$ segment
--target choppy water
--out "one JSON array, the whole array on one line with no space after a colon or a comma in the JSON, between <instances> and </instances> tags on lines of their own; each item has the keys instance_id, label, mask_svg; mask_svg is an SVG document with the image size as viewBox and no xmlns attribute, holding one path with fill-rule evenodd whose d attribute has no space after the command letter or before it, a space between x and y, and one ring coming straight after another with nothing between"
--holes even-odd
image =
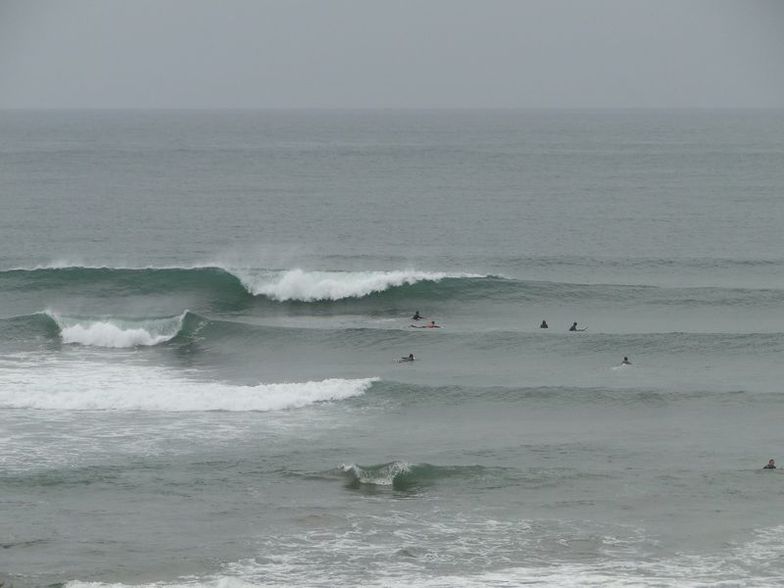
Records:
<instances>
[{"instance_id":1,"label":"choppy water","mask_svg":"<svg viewBox=\"0 0 784 588\"><path fill-rule=\"evenodd\" d=\"M18 586L452 586L778 586L784 582L784 519L776 505L784 492L779 472L759 469L783 447L784 257L784 111L474 112L2 112L0 120L0 575ZM442 329L412 329L410 316L417 310ZM567 332L574 320L587 331Z\"/></svg>"}]
</instances>

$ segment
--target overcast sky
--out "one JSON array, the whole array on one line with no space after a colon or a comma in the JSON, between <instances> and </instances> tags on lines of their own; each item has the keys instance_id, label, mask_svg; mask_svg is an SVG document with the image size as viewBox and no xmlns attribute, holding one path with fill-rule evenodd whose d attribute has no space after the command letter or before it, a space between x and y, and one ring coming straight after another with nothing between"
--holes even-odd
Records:
<instances>
[{"instance_id":1,"label":"overcast sky","mask_svg":"<svg viewBox=\"0 0 784 588\"><path fill-rule=\"evenodd\" d=\"M784 107L784 0L210 0L0 0L0 108L259 108L610 107Z\"/></svg>"}]
</instances>

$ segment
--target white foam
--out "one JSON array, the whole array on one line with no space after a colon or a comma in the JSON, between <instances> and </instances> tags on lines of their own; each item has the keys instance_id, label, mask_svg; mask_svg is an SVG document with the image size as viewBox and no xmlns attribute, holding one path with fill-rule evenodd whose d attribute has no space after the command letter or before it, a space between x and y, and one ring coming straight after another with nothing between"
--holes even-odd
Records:
<instances>
[{"instance_id":1,"label":"white foam","mask_svg":"<svg viewBox=\"0 0 784 588\"><path fill-rule=\"evenodd\" d=\"M292 383L259 384L254 386L233 385L221 382L208 382L187 379L176 372L153 366L76 361L53 361L40 363L34 368L24 361L16 365L10 362L0 366L0 408L21 408L51 410L133 410L156 411L271 411L298 408L319 402L339 400L363 394L378 379L332 379Z\"/></svg>"},{"instance_id":2,"label":"white foam","mask_svg":"<svg viewBox=\"0 0 784 588\"><path fill-rule=\"evenodd\" d=\"M187 311L177 316L157 319L132 320L111 318L101 319L84 319L61 316L57 313L52 311L46 313L57 323L64 343L111 348L126 348L138 346L153 346L170 340L175 337L180 330Z\"/></svg>"},{"instance_id":3,"label":"white foam","mask_svg":"<svg viewBox=\"0 0 784 588\"><path fill-rule=\"evenodd\" d=\"M219 576L181 578L173 582L145 584L148 588L235 588L285 586L355 586L398 588L413 586L435 588L458 586L470 588L527 586L558 587L658 588L751 586L763 588L778 588L784 579L779 570L782 553L784 526L757 530L748 542L726 545L713 553L677 553L661 558L650 558L644 545L637 545L638 538L632 537L631 543L613 536L604 536L605 554L593 561L563 562L559 557L544 565L535 557L531 566L514 563L538 537L538 527L518 522L488 520L478 526L469 519L444 522L442 513L436 524L418 515L393 512L380 515L370 528L354 525L347 531L330 534L319 528L296 537L267 537L260 547L260 557L225 564ZM67 588L125 588L120 584L70 582ZM406 561L389 555L401 546L417 554ZM389 533L379 532L378 525L386 522L392 527ZM616 544L625 545L625 549L612 549Z\"/></svg>"},{"instance_id":4,"label":"white foam","mask_svg":"<svg viewBox=\"0 0 784 588\"><path fill-rule=\"evenodd\" d=\"M410 285L423 281L437 282L446 278L484 277L476 274L432 272L410 270L349 272L329 271L307 271L296 269L280 272L255 272L251 270L235 270L228 270L238 277L249 292L255 295L263 295L278 301L298 300L306 302L357 298L403 285Z\"/></svg>"},{"instance_id":5,"label":"white foam","mask_svg":"<svg viewBox=\"0 0 784 588\"><path fill-rule=\"evenodd\" d=\"M549 587L658 588L750 587L775 588L784 585L780 562L784 553L784 525L756 529L741 539L717 543L714 548L674 552L659 549L661 539L649 536L643 528L586 521L545 519L539 520L485 518L471 512L411 509L388 504L386 508L370 513L342 513L334 527L326 518L323 525L303 527L284 535L267 534L259 537L257 556L223 564L215 575L179 578L173 581L144 585L150 588L228 588L296 586L349 586L400 588L412 586L434 588L457 586L469 588L531 586ZM67 588L105 587L109 585L70 583ZM588 540L593 547L586 550L583 542ZM342 468L353 472L354 464Z\"/></svg>"},{"instance_id":6,"label":"white foam","mask_svg":"<svg viewBox=\"0 0 784 588\"><path fill-rule=\"evenodd\" d=\"M139 584L129 585L117 583L110 583L72 581L65 584L65 588L252 588L260 585L259 584L246 582L238 578L225 576L209 579L185 579L172 583L162 583L158 582L145 584Z\"/></svg>"},{"instance_id":7,"label":"white foam","mask_svg":"<svg viewBox=\"0 0 784 588\"><path fill-rule=\"evenodd\" d=\"M393 485L395 477L401 474L410 472L411 468L410 464L402 461L396 461L380 467L366 469L354 464L340 464L339 469L343 472L352 475L359 483L366 484L388 486Z\"/></svg>"},{"instance_id":8,"label":"white foam","mask_svg":"<svg viewBox=\"0 0 784 588\"><path fill-rule=\"evenodd\" d=\"M77 261L63 259L41 264L4 268L0 271L25 271L29 272L47 270L105 270L132 271L151 270L155 271L162 270L188 270L211 269L224 269L220 264L203 264L199 263L176 265L143 265L121 264L94 264L84 263Z\"/></svg>"},{"instance_id":9,"label":"white foam","mask_svg":"<svg viewBox=\"0 0 784 588\"><path fill-rule=\"evenodd\" d=\"M431 575L417 568L416 563L409 565L381 571L376 578L364 577L360 583L348 574L315 577L287 558L266 557L273 563L266 566L274 572L268 579L260 566L232 566L246 577L226 576L207 578L183 579L173 583L160 583L137 585L133 588L241 588L292 585L325 586L333 585L396 588L415 586L425 588L443 588L453 586L469 588L539 586L543 588L584 587L611 588L688 588L753 586L761 588L778 588L782 579L780 575L768 576L725 565L718 570L697 562L676 562L648 565L631 561L593 565L560 563L556 565L529 567L515 567L462 575ZM66 588L127 588L122 584L105 584L85 582L69 582Z\"/></svg>"}]
</instances>

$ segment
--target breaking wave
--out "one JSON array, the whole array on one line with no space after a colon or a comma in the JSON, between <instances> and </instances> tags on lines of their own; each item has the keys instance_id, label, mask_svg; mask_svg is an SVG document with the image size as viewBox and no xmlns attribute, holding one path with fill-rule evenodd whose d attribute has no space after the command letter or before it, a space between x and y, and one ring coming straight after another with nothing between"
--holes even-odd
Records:
<instances>
[{"instance_id":1,"label":"breaking wave","mask_svg":"<svg viewBox=\"0 0 784 588\"><path fill-rule=\"evenodd\" d=\"M407 490L417 487L427 485L445 478L476 479L488 476L492 477L509 474L500 468L489 468L481 466L442 466L425 463L413 464L403 461L398 460L391 462L377 465L363 466L355 464L341 464L336 470L339 475L348 480L349 486L357 488L365 485L391 487L396 490Z\"/></svg>"},{"instance_id":2,"label":"breaking wave","mask_svg":"<svg viewBox=\"0 0 784 588\"><path fill-rule=\"evenodd\" d=\"M79 267L49 267L0 271L0 292L26 298L43 292L44 300L54 295L58 301L69 297L113 300L131 296L157 295L177 297L191 308L234 311L251 305L280 304L334 304L376 306L380 303L406 307L451 299L463 301L505 301L518 304L537 302L553 303L558 302L581 303L586 301L619 307L641 304L663 307L695 308L707 305L758 308L764 306L777 307L784 303L784 288L751 289L736 287L668 287L632 284L557 282L521 279L483 274L415 270L363 271L309 271L302 269L279 269L227 268L216 266L137 268Z\"/></svg>"},{"instance_id":3,"label":"breaking wave","mask_svg":"<svg viewBox=\"0 0 784 588\"><path fill-rule=\"evenodd\" d=\"M404 485L412 471L412 466L406 462L400 461L395 461L390 463L373 466L364 467L354 464L341 464L338 469L349 478L350 481L359 484L367 484L385 486L394 486L397 480L397 487Z\"/></svg>"},{"instance_id":4,"label":"breaking wave","mask_svg":"<svg viewBox=\"0 0 784 588\"><path fill-rule=\"evenodd\" d=\"M251 294L264 296L277 301L301 301L305 302L324 301L334 301L349 298L360 298L394 288L424 282L437 282L449 278L481 278L486 276L459 273L453 274L438 272L427 272L410 270L394 271L345 272L331 271L306 271L298 269L281 272L265 272L257 274L238 272L239 279Z\"/></svg>"},{"instance_id":5,"label":"breaking wave","mask_svg":"<svg viewBox=\"0 0 784 588\"><path fill-rule=\"evenodd\" d=\"M52 311L45 312L57 325L60 331L60 337L64 343L111 348L127 348L141 346L153 346L170 340L177 336L183 327L188 311L184 312L177 316L151 319L121 319L113 318L97 319L62 316Z\"/></svg>"},{"instance_id":6,"label":"breaking wave","mask_svg":"<svg viewBox=\"0 0 784 588\"><path fill-rule=\"evenodd\" d=\"M294 301L305 302L334 301L353 298L361 298L392 289L424 282L437 283L447 279L474 280L488 277L476 274L435 272L411 270L383 271L307 271L300 269L278 270L236 269L213 266L144 268L126 268L67 266L54 266L0 271L0 286L9 291L25 291L52 290L58 292L85 292L91 295L119 296L133 294L196 292L230 302L240 300L244 297L263 297L276 302Z\"/></svg>"}]
</instances>

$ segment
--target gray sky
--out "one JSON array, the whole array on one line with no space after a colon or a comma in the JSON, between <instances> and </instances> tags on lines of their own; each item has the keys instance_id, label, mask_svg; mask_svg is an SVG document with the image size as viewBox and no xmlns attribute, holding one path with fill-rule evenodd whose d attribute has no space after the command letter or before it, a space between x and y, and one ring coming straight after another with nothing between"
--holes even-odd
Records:
<instances>
[{"instance_id":1,"label":"gray sky","mask_svg":"<svg viewBox=\"0 0 784 588\"><path fill-rule=\"evenodd\" d=\"M277 0L0 0L0 108L192 108L571 107L784 107L784 0Z\"/></svg>"}]
</instances>

